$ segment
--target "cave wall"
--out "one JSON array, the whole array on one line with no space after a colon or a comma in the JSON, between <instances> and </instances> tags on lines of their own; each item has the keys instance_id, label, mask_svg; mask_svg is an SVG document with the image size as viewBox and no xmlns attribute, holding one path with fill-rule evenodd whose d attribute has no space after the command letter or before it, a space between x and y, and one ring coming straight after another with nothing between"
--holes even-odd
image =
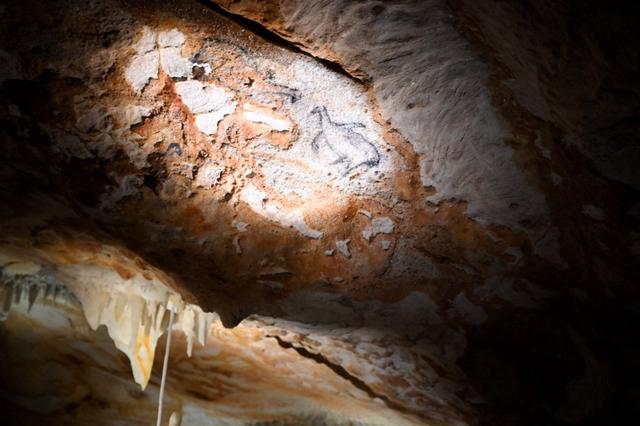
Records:
<instances>
[{"instance_id":1,"label":"cave wall","mask_svg":"<svg viewBox=\"0 0 640 426\"><path fill-rule=\"evenodd\" d=\"M640 253L638 186L638 51L630 49L639 39L628 9L590 3L561 5L554 2L320 1L119 2L111 0L53 3L31 0L2 5L1 84L0 255L4 305L7 354L22 354L15 341L28 316L12 312L40 302L48 282L60 282L81 304L58 313L84 323L86 340L107 338L88 331L102 324L128 361L149 405L158 383L155 344L167 325L149 330L142 313L126 328L114 320L120 294L165 306L171 297L207 318L206 333L182 366L183 349L194 344L182 340L172 365L188 379L170 381L171 404L205 410L204 418L221 417L240 424L327 415L329 424L351 421L375 424L571 423L615 417L631 394L623 372L633 370L634 341L615 325L633 321L637 258ZM48 411L70 421L69 407L93 396L117 407L132 403L101 395L81 373L89 390ZM222 371L203 380L216 384L222 375L238 377L219 393L194 379L202 368ZM13 406L22 407L34 388L20 390L12 377L2 384ZM154 347L144 362L135 364L141 347L130 335L140 326ZM183 319L174 333L188 340L203 330ZM128 364L121 357L114 378L125 381ZM293 367L269 371L280 356ZM20 361L20 355L4 358L6 369ZM254 373L233 357L252 360ZM279 390L277 401L265 396L271 387Z\"/></svg>"}]
</instances>

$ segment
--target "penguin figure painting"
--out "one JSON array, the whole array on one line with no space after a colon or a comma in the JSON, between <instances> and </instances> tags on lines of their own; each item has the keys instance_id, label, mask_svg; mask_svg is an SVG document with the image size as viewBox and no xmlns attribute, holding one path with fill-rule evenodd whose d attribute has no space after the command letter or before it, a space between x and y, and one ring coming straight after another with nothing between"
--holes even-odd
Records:
<instances>
[{"instance_id":1,"label":"penguin figure painting","mask_svg":"<svg viewBox=\"0 0 640 426\"><path fill-rule=\"evenodd\" d=\"M355 130L365 128L364 124L358 123L337 123L332 120L325 106L316 106L311 112L319 117L321 129L311 142L311 146L314 152L318 152L322 146L325 146L334 153L337 159L330 164L343 164L345 167L344 175L348 174L352 171L360 166L374 167L378 165L380 161L380 156L375 146L359 133Z\"/></svg>"}]
</instances>

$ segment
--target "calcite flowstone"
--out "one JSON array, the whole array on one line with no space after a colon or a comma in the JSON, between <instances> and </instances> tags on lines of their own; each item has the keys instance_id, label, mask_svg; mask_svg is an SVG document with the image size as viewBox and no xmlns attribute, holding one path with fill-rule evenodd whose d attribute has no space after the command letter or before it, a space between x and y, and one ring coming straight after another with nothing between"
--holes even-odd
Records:
<instances>
[{"instance_id":1,"label":"calcite flowstone","mask_svg":"<svg viewBox=\"0 0 640 426\"><path fill-rule=\"evenodd\" d=\"M285 349L265 333L281 332L276 327L256 319L232 330L225 330L218 321L208 322L200 321L202 315L187 308L179 318L174 334L170 357L169 374L164 404L172 418L180 417L184 424L206 424L212 419L233 424L268 420L275 416L289 422L307 422L319 419L340 424L353 419L366 423L416 424L411 417L396 413L369 399L367 395L347 381L331 373L328 367L298 356L295 351ZM113 424L114 419L123 424L155 423L159 377L152 376L144 393L136 390L112 340L116 336L122 337L126 327L116 331L110 320L112 313L103 310L99 316L108 329L108 334L102 329L92 330L87 322L93 315L61 284L50 283L51 291L39 293L32 303L24 293L19 298L13 297L11 307L0 319L3 332L0 338L0 346L3 350L0 366L4 370L3 400L12 404L24 404L37 410L20 412L21 421L32 424L54 420L68 424L82 422L103 425ZM150 335L140 328L136 342L148 349L150 344L140 339L154 337L157 325L149 322ZM86 397L110 402L87 409L73 410L68 407L82 407ZM138 305L135 300L129 299L121 314L128 320ZM191 329L195 326L199 331L192 339L208 343L204 346L196 344L191 352ZM311 400L302 396L299 389L314 390ZM14 281L10 287L16 289L29 280L24 278L20 282ZM19 413L8 410L3 413L12 420ZM148 354L142 350L135 354L139 361ZM6 282L0 288L0 297L5 298ZM265 402L256 404L266 392L270 396ZM28 355L16 349L25 346L30 348ZM296 374L298 380L295 384L286 378ZM277 411L272 411L275 404L279 406ZM161 367L157 361L153 369ZM163 341L158 348L164 350ZM72 355L74 363L67 361Z\"/></svg>"}]
</instances>

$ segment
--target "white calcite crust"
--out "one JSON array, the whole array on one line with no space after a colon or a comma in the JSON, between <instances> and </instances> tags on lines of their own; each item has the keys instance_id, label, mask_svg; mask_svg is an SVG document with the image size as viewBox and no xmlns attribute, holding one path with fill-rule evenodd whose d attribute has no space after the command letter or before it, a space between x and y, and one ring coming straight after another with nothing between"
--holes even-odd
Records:
<instances>
[{"instance_id":1,"label":"white calcite crust","mask_svg":"<svg viewBox=\"0 0 640 426\"><path fill-rule=\"evenodd\" d=\"M244 202L255 212L266 218L279 224L284 227L294 228L303 235L310 238L317 239L323 236L323 232L310 228L305 221L303 210L299 209L288 210L273 202L268 202L268 197L266 193L256 188L253 184L249 184L240 192L240 199Z\"/></svg>"},{"instance_id":2,"label":"white calcite crust","mask_svg":"<svg viewBox=\"0 0 640 426\"><path fill-rule=\"evenodd\" d=\"M290 121L266 112L249 104L244 106L243 118L252 123L263 124L270 127L274 130L283 132L286 131L290 131L292 126Z\"/></svg>"},{"instance_id":3,"label":"white calcite crust","mask_svg":"<svg viewBox=\"0 0 640 426\"><path fill-rule=\"evenodd\" d=\"M125 77L136 93L141 92L151 79L158 78L159 66L169 77L180 79L191 78L193 74L193 66L202 66L207 74L212 70L208 64L194 63L182 55L182 49L185 42L185 35L175 28L171 30L157 33L145 25L141 39L133 46L137 53L132 59L125 72Z\"/></svg>"},{"instance_id":4,"label":"white calcite crust","mask_svg":"<svg viewBox=\"0 0 640 426\"><path fill-rule=\"evenodd\" d=\"M379 217L372 220L371 225L365 229L362 233L364 239L369 242L374 237L379 234L390 234L394 232L395 224L390 218L386 217Z\"/></svg>"},{"instance_id":5,"label":"white calcite crust","mask_svg":"<svg viewBox=\"0 0 640 426\"><path fill-rule=\"evenodd\" d=\"M184 103L195 116L197 126L204 134L211 135L216 132L218 124L225 116L234 112L237 104L233 99L233 95L222 88L212 85L205 85L197 81L176 82L176 91Z\"/></svg>"},{"instance_id":6,"label":"white calcite crust","mask_svg":"<svg viewBox=\"0 0 640 426\"><path fill-rule=\"evenodd\" d=\"M136 53L125 71L125 78L136 92L141 92L150 80L158 77L159 53L156 49L156 33L152 31L149 27L144 27L142 35L140 39L134 46Z\"/></svg>"},{"instance_id":7,"label":"white calcite crust","mask_svg":"<svg viewBox=\"0 0 640 426\"><path fill-rule=\"evenodd\" d=\"M203 166L199 168L195 181L196 187L207 188L211 188L219 182L221 176L224 171L223 167L219 166L212 162L206 162Z\"/></svg>"}]
</instances>

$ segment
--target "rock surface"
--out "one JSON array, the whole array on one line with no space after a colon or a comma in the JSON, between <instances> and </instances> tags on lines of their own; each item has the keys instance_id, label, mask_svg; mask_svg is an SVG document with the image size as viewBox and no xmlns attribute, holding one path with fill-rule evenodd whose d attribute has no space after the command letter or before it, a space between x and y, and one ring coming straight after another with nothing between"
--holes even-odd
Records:
<instances>
[{"instance_id":1,"label":"rock surface","mask_svg":"<svg viewBox=\"0 0 640 426\"><path fill-rule=\"evenodd\" d=\"M0 383L0 400L26 424L152 423L158 388L168 309L176 313L166 406L188 424L522 424L565 424L622 418L634 392L621 377L635 370L637 340L617 328L638 319L636 303L640 238L638 112L640 108L637 48L638 32L625 9L606 8L589 1L575 6L535 2L409 0L219 1L215 3L178 1L121 2L114 0L51 2L27 0L1 6L0 53L0 198L0 370L11 372Z\"/></svg>"}]
</instances>

